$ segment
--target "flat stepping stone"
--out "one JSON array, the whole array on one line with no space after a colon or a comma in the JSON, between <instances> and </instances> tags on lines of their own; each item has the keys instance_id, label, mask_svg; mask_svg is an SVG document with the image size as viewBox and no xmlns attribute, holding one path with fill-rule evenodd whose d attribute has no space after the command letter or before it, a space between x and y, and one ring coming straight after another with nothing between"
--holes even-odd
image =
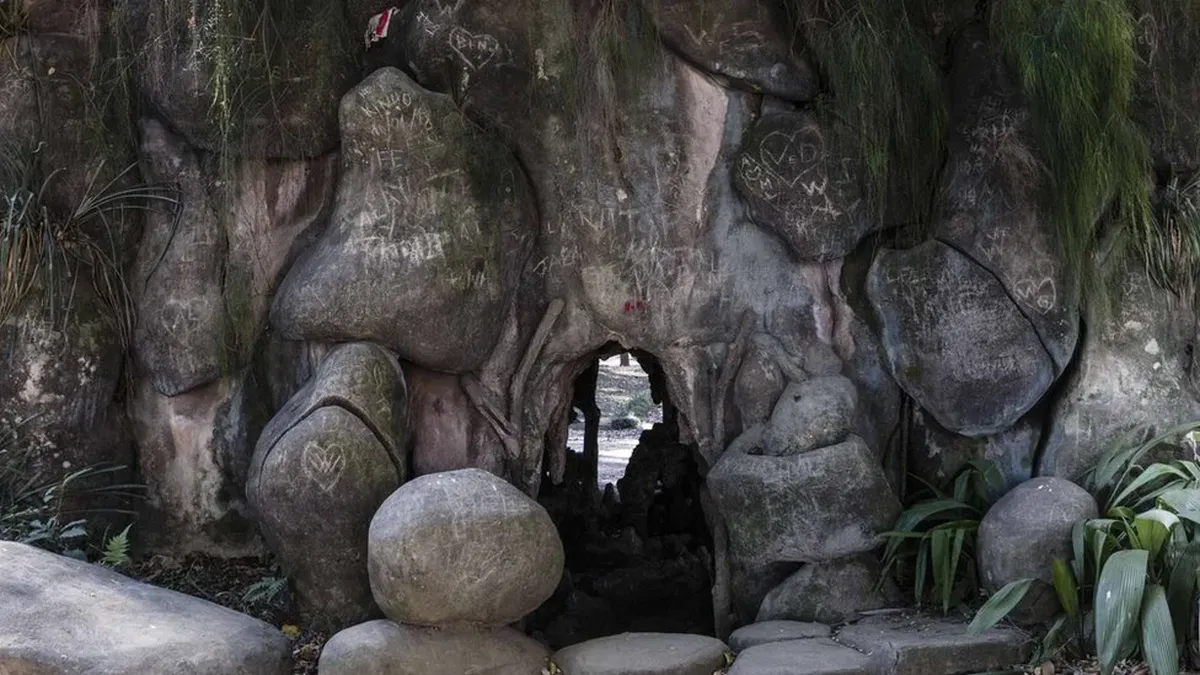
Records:
<instances>
[{"instance_id":1,"label":"flat stepping stone","mask_svg":"<svg viewBox=\"0 0 1200 675\"><path fill-rule=\"evenodd\" d=\"M968 635L966 621L909 615L871 617L838 632L838 641L870 654L874 672L880 675L943 675L1000 670L1026 661L1030 653L1031 643L1023 632L1008 628L994 628L978 636Z\"/></svg>"},{"instance_id":2,"label":"flat stepping stone","mask_svg":"<svg viewBox=\"0 0 1200 675\"><path fill-rule=\"evenodd\" d=\"M618 635L595 639L564 648L553 656L553 660L565 675L710 675L725 667L728 649L725 643L712 637L688 634L644 633L625 633Z\"/></svg>"},{"instance_id":3,"label":"flat stepping stone","mask_svg":"<svg viewBox=\"0 0 1200 675\"><path fill-rule=\"evenodd\" d=\"M832 628L826 624L783 620L774 620L754 623L737 629L730 635L729 646L736 654L754 646L777 642L817 638L829 638L832 634Z\"/></svg>"},{"instance_id":4,"label":"flat stepping stone","mask_svg":"<svg viewBox=\"0 0 1200 675\"><path fill-rule=\"evenodd\" d=\"M870 657L827 638L806 639L769 643L750 647L738 655L727 675L874 675Z\"/></svg>"},{"instance_id":5,"label":"flat stepping stone","mask_svg":"<svg viewBox=\"0 0 1200 675\"><path fill-rule=\"evenodd\" d=\"M0 542L0 673L103 673L107 675L140 675L148 673L186 673L190 675L288 675L291 671L291 644L279 630L259 620L194 597L144 584L104 568L17 543Z\"/></svg>"}]
</instances>

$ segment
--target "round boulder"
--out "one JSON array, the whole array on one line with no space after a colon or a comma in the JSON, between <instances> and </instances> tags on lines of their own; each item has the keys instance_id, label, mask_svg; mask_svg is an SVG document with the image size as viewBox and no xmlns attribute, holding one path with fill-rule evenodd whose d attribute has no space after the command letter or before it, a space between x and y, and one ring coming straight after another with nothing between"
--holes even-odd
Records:
<instances>
[{"instance_id":1,"label":"round boulder","mask_svg":"<svg viewBox=\"0 0 1200 675\"><path fill-rule=\"evenodd\" d=\"M550 516L540 505L504 480L477 468L421 476L398 489L382 504L371 522L368 540L368 563L371 586L376 602L388 617L402 623L429 626L468 624L499 627L517 621L536 608L553 593L560 580L564 562L563 547Z\"/></svg>"},{"instance_id":2,"label":"round boulder","mask_svg":"<svg viewBox=\"0 0 1200 675\"><path fill-rule=\"evenodd\" d=\"M990 509L980 524L977 539L977 557L983 586L993 592L1013 581L1028 578L1039 580L1019 608L1018 618L1033 621L1046 617L1056 609L1051 586L1051 565L1054 558L1070 561L1072 554L1071 534L1075 522L1098 517L1098 509L1095 499L1081 487L1064 479L1049 477L1040 477L1022 483L1009 492Z\"/></svg>"}]
</instances>

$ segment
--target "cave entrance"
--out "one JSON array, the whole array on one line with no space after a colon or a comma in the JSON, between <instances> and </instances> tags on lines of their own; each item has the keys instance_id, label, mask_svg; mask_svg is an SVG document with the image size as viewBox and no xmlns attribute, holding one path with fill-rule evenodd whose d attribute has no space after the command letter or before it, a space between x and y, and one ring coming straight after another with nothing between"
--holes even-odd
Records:
<instances>
[{"instance_id":1,"label":"cave entrance","mask_svg":"<svg viewBox=\"0 0 1200 675\"><path fill-rule=\"evenodd\" d=\"M529 619L532 631L555 649L589 639L628 631L713 633L712 589L712 543L701 505L702 480L695 446L681 441L678 417L672 404L661 364L652 354L609 343L581 363L568 404L575 417L568 429L565 479L556 485L546 475L539 498L558 526L566 554L566 569L558 592Z\"/></svg>"}]
</instances>

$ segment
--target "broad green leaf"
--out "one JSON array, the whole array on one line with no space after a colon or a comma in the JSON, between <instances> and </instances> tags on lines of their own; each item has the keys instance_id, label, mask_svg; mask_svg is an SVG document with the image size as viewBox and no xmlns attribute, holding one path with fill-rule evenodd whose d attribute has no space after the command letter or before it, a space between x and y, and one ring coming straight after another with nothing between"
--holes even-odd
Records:
<instances>
[{"instance_id":1,"label":"broad green leaf","mask_svg":"<svg viewBox=\"0 0 1200 675\"><path fill-rule=\"evenodd\" d=\"M1155 560L1170 536L1171 531L1163 521L1143 514L1133 520L1133 529L1136 534L1135 541L1135 547L1147 551L1151 560ZM1179 519L1170 513L1171 518L1177 523ZM1163 510L1158 513L1168 513Z\"/></svg>"},{"instance_id":2,"label":"broad green leaf","mask_svg":"<svg viewBox=\"0 0 1200 675\"><path fill-rule=\"evenodd\" d=\"M1200 489L1191 488L1171 490L1160 494L1158 498L1160 502L1177 513L1188 512L1200 512Z\"/></svg>"},{"instance_id":3,"label":"broad green leaf","mask_svg":"<svg viewBox=\"0 0 1200 675\"><path fill-rule=\"evenodd\" d=\"M893 529L896 532L915 532L928 519L938 516L944 517L948 514L956 514L960 516L978 516L977 512L968 505L954 500L944 499L939 499L920 502L901 513ZM901 543L901 539L892 536L887 543L884 554L885 558L893 556Z\"/></svg>"},{"instance_id":4,"label":"broad green leaf","mask_svg":"<svg viewBox=\"0 0 1200 675\"><path fill-rule=\"evenodd\" d=\"M1085 578L1086 566L1086 552L1085 543L1086 525L1085 521L1077 521L1072 528L1072 543L1073 553L1072 568L1076 578L1081 580Z\"/></svg>"},{"instance_id":5,"label":"broad green leaf","mask_svg":"<svg viewBox=\"0 0 1200 675\"><path fill-rule=\"evenodd\" d=\"M1151 675L1178 675L1179 653L1166 595L1162 587L1154 583L1145 588L1141 611L1141 638L1143 655L1151 670Z\"/></svg>"},{"instance_id":6,"label":"broad green leaf","mask_svg":"<svg viewBox=\"0 0 1200 675\"><path fill-rule=\"evenodd\" d=\"M1052 582L1060 604L1067 616L1073 621L1078 621L1079 615L1078 588L1074 577L1068 565L1062 560L1055 557L1052 562Z\"/></svg>"},{"instance_id":7,"label":"broad green leaf","mask_svg":"<svg viewBox=\"0 0 1200 675\"><path fill-rule=\"evenodd\" d=\"M1178 644L1182 644L1189 630L1194 599L1196 597L1197 575L1200 571L1200 542L1192 542L1184 547L1183 551L1172 567L1167 583L1166 594Z\"/></svg>"},{"instance_id":8,"label":"broad green leaf","mask_svg":"<svg viewBox=\"0 0 1200 675\"><path fill-rule=\"evenodd\" d=\"M914 598L917 605L921 605L924 600L924 593L926 581L928 573L929 557L929 541L922 541L916 558L915 569Z\"/></svg>"},{"instance_id":9,"label":"broad green leaf","mask_svg":"<svg viewBox=\"0 0 1200 675\"><path fill-rule=\"evenodd\" d=\"M983 459L976 459L969 463L976 471L976 492L985 503L993 504L997 501L1007 492L1008 483L994 461Z\"/></svg>"},{"instance_id":10,"label":"broad green leaf","mask_svg":"<svg viewBox=\"0 0 1200 675\"><path fill-rule=\"evenodd\" d=\"M948 612L951 594L953 587L953 579L951 575L951 540L954 534L948 530L939 530L932 532L930 541L931 547L931 559L934 575L934 591L941 603L943 612Z\"/></svg>"},{"instance_id":11,"label":"broad green leaf","mask_svg":"<svg viewBox=\"0 0 1200 675\"><path fill-rule=\"evenodd\" d=\"M1115 665L1123 656L1123 646L1134 634L1138 621L1146 579L1148 554L1143 550L1113 552L1102 568L1095 592L1095 631L1098 659L1102 675L1111 675Z\"/></svg>"},{"instance_id":12,"label":"broad green leaf","mask_svg":"<svg viewBox=\"0 0 1200 675\"><path fill-rule=\"evenodd\" d=\"M957 578L957 573L967 532L964 528L954 531L951 548L950 557L949 575L947 575L948 583L947 589L943 590L943 611L948 612Z\"/></svg>"},{"instance_id":13,"label":"broad green leaf","mask_svg":"<svg viewBox=\"0 0 1200 675\"><path fill-rule=\"evenodd\" d=\"M1035 580L1031 579L1022 579L1010 583L1001 588L986 601L976 613L968 628L968 633L972 635L978 635L994 626L1012 611L1024 597Z\"/></svg>"},{"instance_id":14,"label":"broad green leaf","mask_svg":"<svg viewBox=\"0 0 1200 675\"><path fill-rule=\"evenodd\" d=\"M1129 503L1132 498L1137 495L1138 491L1145 489L1159 481L1165 480L1179 481L1185 484L1189 481L1189 476L1181 470L1168 464L1153 464L1144 470L1120 492L1112 501L1113 506L1131 506L1137 502Z\"/></svg>"}]
</instances>

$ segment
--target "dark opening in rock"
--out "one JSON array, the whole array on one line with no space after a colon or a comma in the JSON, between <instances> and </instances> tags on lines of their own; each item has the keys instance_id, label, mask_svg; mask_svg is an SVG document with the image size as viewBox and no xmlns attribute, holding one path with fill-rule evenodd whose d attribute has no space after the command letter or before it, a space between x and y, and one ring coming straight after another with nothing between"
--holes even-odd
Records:
<instances>
[{"instance_id":1,"label":"dark opening in rock","mask_svg":"<svg viewBox=\"0 0 1200 675\"><path fill-rule=\"evenodd\" d=\"M700 501L701 480L695 447L681 442L677 417L669 399L664 372L655 356L633 349L631 366L621 367L619 357L624 350L613 343L593 354L576 379L571 405L574 409L564 481L555 485L548 475L543 481L539 501L550 511L562 538L567 559L563 580L554 596L529 618L531 631L555 648L627 631L712 633L712 545ZM614 428L612 421L627 416L635 419L626 429Z\"/></svg>"}]
</instances>

